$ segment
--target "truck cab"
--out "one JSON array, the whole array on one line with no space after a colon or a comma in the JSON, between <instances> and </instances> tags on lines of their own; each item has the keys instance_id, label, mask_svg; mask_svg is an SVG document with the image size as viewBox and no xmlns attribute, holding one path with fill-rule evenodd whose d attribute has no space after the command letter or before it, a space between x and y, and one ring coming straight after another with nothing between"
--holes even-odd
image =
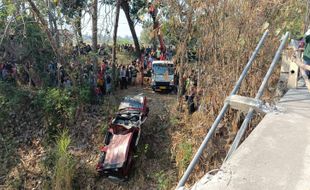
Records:
<instances>
[{"instance_id":1,"label":"truck cab","mask_svg":"<svg viewBox=\"0 0 310 190\"><path fill-rule=\"evenodd\" d=\"M173 62L169 61L153 61L152 66L151 86L154 92L155 91L159 91L157 92L166 91L170 91L174 90L175 86L174 79L174 66Z\"/></svg>"}]
</instances>

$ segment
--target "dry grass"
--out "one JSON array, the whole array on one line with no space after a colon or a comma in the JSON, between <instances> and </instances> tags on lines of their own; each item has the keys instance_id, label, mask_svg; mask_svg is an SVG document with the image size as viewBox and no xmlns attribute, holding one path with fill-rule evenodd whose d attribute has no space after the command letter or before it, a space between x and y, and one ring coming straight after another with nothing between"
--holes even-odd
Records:
<instances>
[{"instance_id":1,"label":"dry grass","mask_svg":"<svg viewBox=\"0 0 310 190\"><path fill-rule=\"evenodd\" d=\"M57 155L53 185L53 189L58 190L66 189L67 190L71 190L72 188L72 183L75 171L75 165L74 161L72 157L68 151L68 148L71 142L70 136L69 136L67 131L64 131L57 140L57 150L56 155Z\"/></svg>"},{"instance_id":2,"label":"dry grass","mask_svg":"<svg viewBox=\"0 0 310 190\"><path fill-rule=\"evenodd\" d=\"M279 39L281 35L277 35L278 26L283 29L280 33L285 32L283 28L279 26L281 18L280 12L287 6L295 2L291 1L287 1L280 5L275 1L261 1L254 6L252 2L236 1L228 1L223 4L218 1L194 3L193 7L198 6L206 9L212 5L217 8L208 12L208 16L203 15L199 15L193 24L199 26L209 26L207 27L198 27L198 32L193 34L198 38L198 44L203 44L203 46L198 48L202 53L203 58L199 61L197 69L201 71L202 75L199 82L204 93L202 101L205 106L205 111L201 113L196 113L190 116L184 113L181 115L177 112L171 112L176 114L171 117L180 119L173 128L171 136L172 142L172 147L171 152L175 156L178 178L179 179L188 165L188 162L197 150L222 107L225 99L229 94L248 60L255 48L265 28L265 22L269 23L270 35L262 48L241 87L238 94L244 96L251 97L255 97L263 78L267 71L274 55L280 43ZM244 115L234 110L229 110L223 119L218 129L200 158L200 162L196 167L189 180L188 183L192 183L212 169L219 168L243 120ZM267 88L262 99L269 102L273 101L276 86L279 76L280 67L277 67L270 80ZM250 133L260 120L260 116L255 116L252 120L249 129L246 133L246 136ZM193 67L192 65L187 65L185 74L189 74ZM189 152L193 152L189 159L188 157ZM290 15L295 13L285 13ZM287 20L288 23L293 20ZM273 6L273 10L269 9Z\"/></svg>"}]
</instances>

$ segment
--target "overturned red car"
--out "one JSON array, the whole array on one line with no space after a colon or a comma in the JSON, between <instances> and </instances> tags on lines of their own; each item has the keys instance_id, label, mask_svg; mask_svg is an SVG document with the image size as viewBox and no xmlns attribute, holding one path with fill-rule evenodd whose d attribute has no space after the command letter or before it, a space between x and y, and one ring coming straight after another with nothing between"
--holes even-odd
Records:
<instances>
[{"instance_id":1,"label":"overturned red car","mask_svg":"<svg viewBox=\"0 0 310 190\"><path fill-rule=\"evenodd\" d=\"M141 130L141 126L146 120L148 115L149 109L147 106L147 100L145 96L141 94L133 97L125 97L121 103L118 112L115 116L111 121L107 132L105 136L104 145L100 150L100 156L99 161L96 168L99 173L104 176L115 179L123 180L127 180L129 176L130 171L133 161L134 152L138 144L140 138Z\"/></svg>"}]
</instances>

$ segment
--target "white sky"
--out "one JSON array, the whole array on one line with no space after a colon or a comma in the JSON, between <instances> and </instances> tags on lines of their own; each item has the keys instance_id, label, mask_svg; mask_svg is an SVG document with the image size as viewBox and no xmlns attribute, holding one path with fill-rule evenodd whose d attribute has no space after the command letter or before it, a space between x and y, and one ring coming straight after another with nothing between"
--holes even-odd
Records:
<instances>
[{"instance_id":1,"label":"white sky","mask_svg":"<svg viewBox=\"0 0 310 190\"><path fill-rule=\"evenodd\" d=\"M112 36L113 30L113 25L115 17L114 11L111 10L111 6L100 6L98 12L98 36L103 35L107 35L106 31L110 32L111 37ZM120 11L119 25L118 30L118 36L124 37L126 36L130 36L131 38L131 33L128 25L126 17L122 9ZM83 35L88 34L86 35L91 35L92 28L92 24L90 15L87 13L83 16L82 23L82 31ZM138 24L134 27L139 38L142 31L142 24Z\"/></svg>"}]
</instances>

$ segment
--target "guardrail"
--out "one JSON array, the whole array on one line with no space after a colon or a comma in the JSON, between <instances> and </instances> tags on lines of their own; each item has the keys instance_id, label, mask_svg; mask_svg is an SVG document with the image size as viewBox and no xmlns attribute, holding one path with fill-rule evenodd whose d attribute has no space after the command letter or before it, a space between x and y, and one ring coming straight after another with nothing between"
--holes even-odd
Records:
<instances>
[{"instance_id":1,"label":"guardrail","mask_svg":"<svg viewBox=\"0 0 310 190\"><path fill-rule=\"evenodd\" d=\"M183 187L189 177L195 166L198 162L201 155L204 149L207 145L218 126L225 113L226 113L229 107L229 101L225 101L225 102L219 114L214 122L211 127L206 136L195 155L182 177L177 186L177 189ZM268 34L268 30L266 30L259 42L251 57L248 62L239 78L230 95L230 96L234 96L239 90L242 83L254 61L259 50L262 46ZM263 94L266 87L269 79L281 55L283 49L290 34L287 32L276 54L266 75L256 96L254 100L259 100ZM238 146L246 128L247 128L248 124L252 117L254 112L254 108L249 108L249 111L244 123L239 131L229 152L225 160L229 158L229 157Z\"/></svg>"},{"instance_id":2,"label":"guardrail","mask_svg":"<svg viewBox=\"0 0 310 190\"><path fill-rule=\"evenodd\" d=\"M262 96L269 80L274 70L274 69L278 62L281 56L281 54L289 37L289 33L287 32L284 38L281 43L280 47L279 47L273 60L263 80L261 85L255 98L255 100L260 100L260 99ZM250 108L236 136L230 148L224 161L224 162L228 159L229 159L233 152L236 150L240 143L241 139L243 136L245 132L248 127L248 125L253 116L254 112L254 108Z\"/></svg>"},{"instance_id":3,"label":"guardrail","mask_svg":"<svg viewBox=\"0 0 310 190\"><path fill-rule=\"evenodd\" d=\"M223 107L210 129L204 140L200 146L192 161L191 162L183 175L177 186L177 188L184 186L186 182L194 168L198 161L203 151L219 124L224 115L228 109L229 107L229 103L225 102ZM243 81L254 61L259 51L268 35L269 31L267 30L266 30L260 40L256 48L253 53L244 69L235 86L231 93L231 95L233 95L237 93Z\"/></svg>"}]
</instances>

